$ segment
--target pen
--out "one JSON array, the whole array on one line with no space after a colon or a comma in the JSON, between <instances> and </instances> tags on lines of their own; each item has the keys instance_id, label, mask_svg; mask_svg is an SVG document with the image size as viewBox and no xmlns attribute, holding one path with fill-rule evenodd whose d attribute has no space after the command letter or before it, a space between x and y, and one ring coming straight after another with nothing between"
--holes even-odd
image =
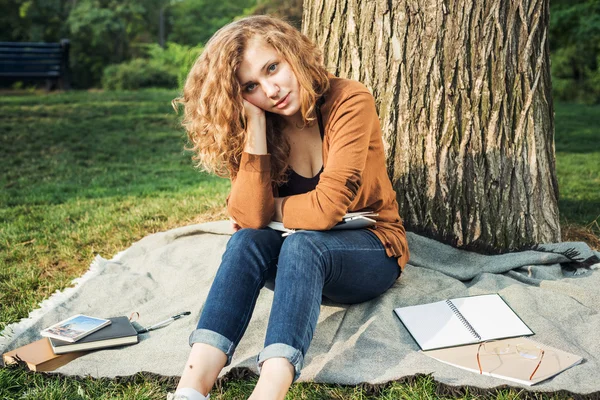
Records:
<instances>
[{"instance_id":1,"label":"pen","mask_svg":"<svg viewBox=\"0 0 600 400\"><path fill-rule=\"evenodd\" d=\"M138 331L138 333L145 333L149 331L154 330L167 325L176 320L184 316L191 314L190 310L173 316L165 320L155 324L147 328L141 329L143 330Z\"/></svg>"}]
</instances>

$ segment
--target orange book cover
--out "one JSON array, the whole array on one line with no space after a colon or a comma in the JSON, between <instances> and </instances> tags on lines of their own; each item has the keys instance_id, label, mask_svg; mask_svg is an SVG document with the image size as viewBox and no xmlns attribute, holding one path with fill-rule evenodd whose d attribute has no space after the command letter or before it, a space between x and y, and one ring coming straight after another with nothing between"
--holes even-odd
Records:
<instances>
[{"instance_id":1,"label":"orange book cover","mask_svg":"<svg viewBox=\"0 0 600 400\"><path fill-rule=\"evenodd\" d=\"M3 354L3 360L6 365L13 364L21 361L25 362L30 370L39 372L46 371L52 371L64 365L78 357L86 353L85 351L75 352L58 355L54 354L48 338L43 338L36 341Z\"/></svg>"}]
</instances>

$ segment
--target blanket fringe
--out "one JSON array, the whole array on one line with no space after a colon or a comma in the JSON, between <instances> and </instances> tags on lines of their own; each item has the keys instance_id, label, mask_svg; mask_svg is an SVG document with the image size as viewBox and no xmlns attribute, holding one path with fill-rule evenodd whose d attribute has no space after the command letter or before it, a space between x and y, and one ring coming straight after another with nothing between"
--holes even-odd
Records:
<instances>
[{"instance_id":1,"label":"blanket fringe","mask_svg":"<svg viewBox=\"0 0 600 400\"><path fill-rule=\"evenodd\" d=\"M582 253L573 248L569 248L563 251L559 251L553 250L543 245L535 245L531 247L531 250L550 253L554 254L558 254L562 255L570 260L570 262L562 263L562 265L568 268L575 269L596 269L599 262L600 264L600 258L595 255L585 258L580 254Z\"/></svg>"},{"instance_id":2,"label":"blanket fringe","mask_svg":"<svg viewBox=\"0 0 600 400\"><path fill-rule=\"evenodd\" d=\"M593 255L584 260L580 252L574 248L570 248L564 251L555 251L536 243L525 244L517 248L514 248L501 250L481 241L476 240L470 243L459 246L456 237L450 236L444 236L431 230L420 227L407 226L405 222L405 227L406 231L435 240L458 249L484 255L497 255L520 252L531 250L564 255L563 256L572 261L562 264L563 266L577 270L584 268L589 269L600 268L595 265L600 263L600 257Z\"/></svg>"},{"instance_id":3,"label":"blanket fringe","mask_svg":"<svg viewBox=\"0 0 600 400\"><path fill-rule=\"evenodd\" d=\"M571 261L580 263L584 261L582 257L581 258L581 253L574 248L569 248L563 251L556 251L548 248L543 245L537 244L530 248L531 250L550 253L563 255L565 257L571 260Z\"/></svg>"}]
</instances>

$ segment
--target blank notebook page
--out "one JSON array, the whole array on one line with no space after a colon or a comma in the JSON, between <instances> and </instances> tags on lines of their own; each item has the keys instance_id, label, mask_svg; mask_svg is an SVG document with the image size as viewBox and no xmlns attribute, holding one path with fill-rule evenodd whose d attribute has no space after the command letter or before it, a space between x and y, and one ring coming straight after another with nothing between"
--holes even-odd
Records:
<instances>
[{"instance_id":1,"label":"blank notebook page","mask_svg":"<svg viewBox=\"0 0 600 400\"><path fill-rule=\"evenodd\" d=\"M501 338L513 337L534 334L504 301L499 295L495 294L486 295L453 299L451 301L479 335L483 341Z\"/></svg>"},{"instance_id":2,"label":"blank notebook page","mask_svg":"<svg viewBox=\"0 0 600 400\"><path fill-rule=\"evenodd\" d=\"M398 308L395 311L416 341L423 350L452 346L458 344L475 343L477 340L462 323L445 301L441 301L428 304Z\"/></svg>"}]
</instances>

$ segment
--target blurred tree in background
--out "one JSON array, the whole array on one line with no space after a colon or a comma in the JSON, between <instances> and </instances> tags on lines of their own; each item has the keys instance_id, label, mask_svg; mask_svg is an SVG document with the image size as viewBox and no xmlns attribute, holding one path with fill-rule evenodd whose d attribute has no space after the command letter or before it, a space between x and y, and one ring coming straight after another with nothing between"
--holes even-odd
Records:
<instances>
[{"instance_id":1,"label":"blurred tree in background","mask_svg":"<svg viewBox=\"0 0 600 400\"><path fill-rule=\"evenodd\" d=\"M570 101L579 101L589 103L600 103L600 0L551 0L550 42L551 58L552 62L551 66L553 82L554 96L559 99Z\"/></svg>"},{"instance_id":2,"label":"blurred tree in background","mask_svg":"<svg viewBox=\"0 0 600 400\"><path fill-rule=\"evenodd\" d=\"M133 88L137 85L167 84L175 82L182 83L182 71L188 68L210 36L222 26L240 16L256 14L269 14L282 17L300 29L303 0L0 0L0 41L37 41L56 42L63 38L71 39L71 61L74 86L80 88L99 86L118 88ZM560 100L600 103L600 0L551 0L550 43L554 97ZM153 75L152 79L131 76L137 71L130 63L139 58L150 60L150 64L138 73ZM164 68L169 69L169 78L157 79ZM121 72L114 65L123 64Z\"/></svg>"},{"instance_id":3,"label":"blurred tree in background","mask_svg":"<svg viewBox=\"0 0 600 400\"><path fill-rule=\"evenodd\" d=\"M137 58L122 63L107 66L104 70L102 80L102 88L109 90L129 90L150 87L162 87L167 88L182 87L189 71L195 60L200 54L202 50L201 46L194 47L168 42L164 48L156 43L145 45L145 59Z\"/></svg>"},{"instance_id":4,"label":"blurred tree in background","mask_svg":"<svg viewBox=\"0 0 600 400\"><path fill-rule=\"evenodd\" d=\"M302 22L303 0L258 0L258 1L252 13L254 15L263 15L267 14L276 16L285 20L300 30Z\"/></svg>"},{"instance_id":5,"label":"blurred tree in background","mask_svg":"<svg viewBox=\"0 0 600 400\"><path fill-rule=\"evenodd\" d=\"M104 69L110 65L122 63L138 58L158 57L159 61L142 72L160 72L162 67L153 68L167 60L182 59L182 51L197 55L197 50L214 32L237 16L250 13L256 5L256 0L0 0L0 41L58 42L63 37L71 40L71 63L73 86L79 88L100 86ZM161 55L157 49L147 45L161 42L160 32L172 42L171 46L163 42L166 54ZM172 69L172 75L179 78L181 66L174 67L167 63ZM178 82L168 78L159 82ZM145 82L157 81L151 78Z\"/></svg>"},{"instance_id":6,"label":"blurred tree in background","mask_svg":"<svg viewBox=\"0 0 600 400\"><path fill-rule=\"evenodd\" d=\"M72 1L60 0L0 0L0 41L24 41L47 42L57 42L62 38L68 37L68 29L64 22L68 17L71 10Z\"/></svg>"},{"instance_id":7,"label":"blurred tree in background","mask_svg":"<svg viewBox=\"0 0 600 400\"><path fill-rule=\"evenodd\" d=\"M67 21L69 29L72 49L71 60L73 75L73 80L78 86L87 87L97 84L101 78L103 70L107 65L121 62L130 58L132 54L132 45L135 38L143 33L147 28L145 18L146 8L143 1L133 0L79 0L71 11Z\"/></svg>"},{"instance_id":8,"label":"blurred tree in background","mask_svg":"<svg viewBox=\"0 0 600 400\"><path fill-rule=\"evenodd\" d=\"M201 43L203 44L221 27L230 22L237 16L245 14L245 12L256 4L256 0L183 0L171 6L168 11L168 18L171 31L167 36L169 41L191 46L195 46Z\"/></svg>"}]
</instances>

